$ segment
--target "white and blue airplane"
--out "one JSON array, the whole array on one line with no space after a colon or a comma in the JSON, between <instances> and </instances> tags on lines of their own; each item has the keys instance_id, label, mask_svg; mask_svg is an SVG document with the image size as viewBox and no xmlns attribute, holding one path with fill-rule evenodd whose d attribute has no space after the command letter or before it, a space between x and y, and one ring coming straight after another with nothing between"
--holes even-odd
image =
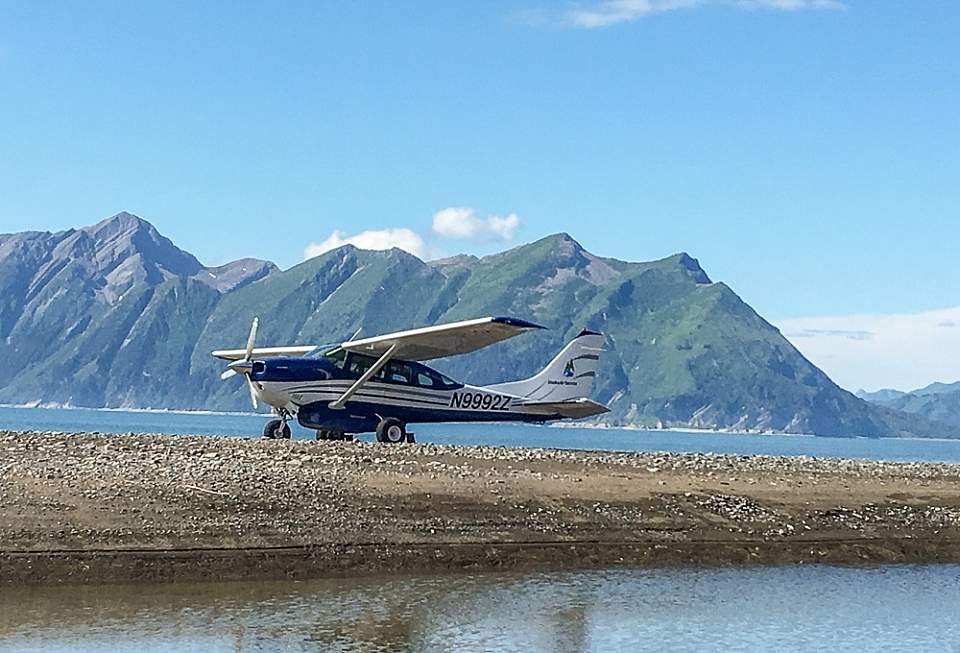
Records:
<instances>
[{"instance_id":1,"label":"white and blue airplane","mask_svg":"<svg viewBox=\"0 0 960 653\"><path fill-rule=\"evenodd\" d=\"M317 431L317 439L350 439L354 433L375 432L378 441L388 443L410 441L406 428L409 423L505 421L542 422L567 418L578 419L609 412L606 407L587 398L597 371L603 340L602 334L584 329L544 369L529 379L484 386L462 384L423 364L428 361L467 353L542 327L523 320L507 317L485 317L349 341L327 348L309 345L301 346L258 348L254 347L259 320L254 318L245 349L212 351L212 355L230 362L222 380L241 373L245 377L255 410L259 399L272 407L278 417L267 424L262 435L269 438L290 438L289 418L295 417L303 427Z\"/></svg>"}]
</instances>

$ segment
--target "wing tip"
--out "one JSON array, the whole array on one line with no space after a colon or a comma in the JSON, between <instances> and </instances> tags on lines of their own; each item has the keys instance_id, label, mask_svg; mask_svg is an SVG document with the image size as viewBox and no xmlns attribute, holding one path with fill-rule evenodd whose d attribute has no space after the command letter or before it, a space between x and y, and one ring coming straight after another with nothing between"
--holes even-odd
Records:
<instances>
[{"instance_id":1,"label":"wing tip","mask_svg":"<svg viewBox=\"0 0 960 653\"><path fill-rule=\"evenodd\" d=\"M491 322L511 326L522 329L546 329L546 327L518 318L506 316L496 316L490 318Z\"/></svg>"}]
</instances>

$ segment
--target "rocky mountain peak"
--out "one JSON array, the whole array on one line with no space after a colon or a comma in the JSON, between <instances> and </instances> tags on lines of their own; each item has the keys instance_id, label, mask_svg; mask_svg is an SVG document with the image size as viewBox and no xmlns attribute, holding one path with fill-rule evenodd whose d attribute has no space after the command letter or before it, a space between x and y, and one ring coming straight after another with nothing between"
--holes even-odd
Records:
<instances>
[{"instance_id":1,"label":"rocky mountain peak","mask_svg":"<svg viewBox=\"0 0 960 653\"><path fill-rule=\"evenodd\" d=\"M136 215L125 211L122 211L114 215L107 217L93 225L85 227L82 230L92 235L100 237L106 237L121 233L130 233L142 230L146 230L156 232L152 224Z\"/></svg>"},{"instance_id":2,"label":"rocky mountain peak","mask_svg":"<svg viewBox=\"0 0 960 653\"><path fill-rule=\"evenodd\" d=\"M698 284L708 284L712 283L710 278L700 265L698 260L685 252L681 252L670 258L675 259L678 265L688 271Z\"/></svg>"},{"instance_id":3,"label":"rocky mountain peak","mask_svg":"<svg viewBox=\"0 0 960 653\"><path fill-rule=\"evenodd\" d=\"M244 258L220 266L205 268L193 277L222 293L228 292L259 280L279 270L273 262L252 258Z\"/></svg>"},{"instance_id":4,"label":"rocky mountain peak","mask_svg":"<svg viewBox=\"0 0 960 653\"><path fill-rule=\"evenodd\" d=\"M540 242L548 245L555 254L562 256L570 256L578 254L585 251L580 243L572 237L567 232L561 232L544 237Z\"/></svg>"},{"instance_id":5,"label":"rocky mountain peak","mask_svg":"<svg viewBox=\"0 0 960 653\"><path fill-rule=\"evenodd\" d=\"M133 214L126 212L121 212L82 230L92 239L100 269L109 274L115 267L142 268L146 279L154 283L171 276L193 276L204 268L194 256L178 248L167 238L160 234L152 224ZM132 259L138 259L138 263L131 266L126 263Z\"/></svg>"}]
</instances>

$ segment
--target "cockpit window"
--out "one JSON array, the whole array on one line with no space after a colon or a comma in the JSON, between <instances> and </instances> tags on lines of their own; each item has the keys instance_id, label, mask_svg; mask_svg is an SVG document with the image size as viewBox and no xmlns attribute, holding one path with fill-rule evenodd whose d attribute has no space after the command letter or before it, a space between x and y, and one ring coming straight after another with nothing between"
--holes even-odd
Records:
<instances>
[{"instance_id":1,"label":"cockpit window","mask_svg":"<svg viewBox=\"0 0 960 653\"><path fill-rule=\"evenodd\" d=\"M338 347L338 348L330 351L324 354L324 357L328 359L336 368L343 369L346 358L346 351Z\"/></svg>"},{"instance_id":2,"label":"cockpit window","mask_svg":"<svg viewBox=\"0 0 960 653\"><path fill-rule=\"evenodd\" d=\"M359 376L364 374L376 362L374 358L354 353L352 353L347 356L345 369L351 373Z\"/></svg>"}]
</instances>

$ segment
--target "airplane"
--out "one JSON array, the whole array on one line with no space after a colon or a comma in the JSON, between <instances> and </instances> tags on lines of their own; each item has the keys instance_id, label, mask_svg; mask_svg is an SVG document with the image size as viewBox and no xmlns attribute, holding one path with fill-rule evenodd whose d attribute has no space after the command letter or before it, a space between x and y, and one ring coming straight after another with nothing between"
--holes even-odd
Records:
<instances>
[{"instance_id":1,"label":"airplane","mask_svg":"<svg viewBox=\"0 0 960 653\"><path fill-rule=\"evenodd\" d=\"M212 351L213 356L230 362L220 379L226 379L239 374L245 377L254 410L260 400L271 406L278 419L271 420L264 428L263 437L288 439L292 436L288 420L294 417L304 427L316 431L317 440L350 440L356 433L373 432L380 443L413 442L413 436L406 431L409 423L518 421L540 423L561 419L579 419L608 412L608 408L588 398L602 352L603 335L586 329L569 342L544 369L528 379L482 386L459 383L422 362L468 353L542 327L513 317L484 317L348 341L326 347L311 345L255 348L259 317L253 320L245 349Z\"/></svg>"}]
</instances>

